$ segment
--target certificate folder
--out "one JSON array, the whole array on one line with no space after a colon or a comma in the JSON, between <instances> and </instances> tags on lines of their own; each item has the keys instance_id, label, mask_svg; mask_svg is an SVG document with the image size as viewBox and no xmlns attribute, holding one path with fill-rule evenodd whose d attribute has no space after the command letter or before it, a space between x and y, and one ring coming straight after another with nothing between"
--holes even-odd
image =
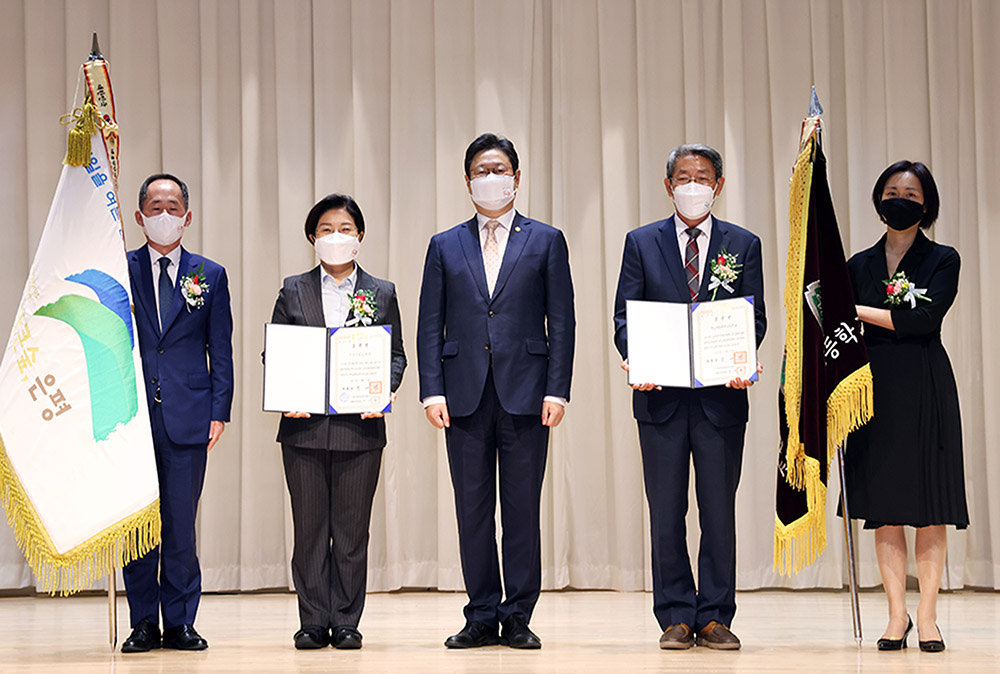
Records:
<instances>
[{"instance_id":1,"label":"certificate folder","mask_svg":"<svg viewBox=\"0 0 1000 674\"><path fill-rule=\"evenodd\" d=\"M688 388L723 385L735 378L757 380L757 368L755 328L753 297L741 297L722 300L687 304L630 300L626 301L626 315L629 369L628 384L652 383L661 386Z\"/></svg>"},{"instance_id":2,"label":"certificate folder","mask_svg":"<svg viewBox=\"0 0 1000 674\"><path fill-rule=\"evenodd\" d=\"M391 326L383 325L365 327L337 328L265 323L264 349L263 410L279 412L307 412L311 414L354 414L373 411L390 412Z\"/></svg>"}]
</instances>

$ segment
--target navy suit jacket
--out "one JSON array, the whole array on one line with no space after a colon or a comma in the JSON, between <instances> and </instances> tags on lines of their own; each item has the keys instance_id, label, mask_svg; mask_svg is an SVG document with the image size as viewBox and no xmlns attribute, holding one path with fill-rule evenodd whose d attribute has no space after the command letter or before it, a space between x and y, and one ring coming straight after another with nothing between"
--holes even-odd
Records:
<instances>
[{"instance_id":1,"label":"navy suit jacket","mask_svg":"<svg viewBox=\"0 0 1000 674\"><path fill-rule=\"evenodd\" d=\"M159 389L165 427L170 440L177 444L204 445L208 442L210 420L229 422L233 395L232 321L227 275L222 266L202 256L193 254L182 248L170 314L161 334L158 320L148 244L128 253L129 270L148 405L152 409L156 393ZM209 289L202 307L191 307L182 299L179 286L183 277L198 270L201 265Z\"/></svg>"},{"instance_id":2,"label":"navy suit jacket","mask_svg":"<svg viewBox=\"0 0 1000 674\"><path fill-rule=\"evenodd\" d=\"M503 407L509 414L528 415L540 414L544 396L570 397L575 334L574 298L566 241L560 230L516 213L513 222L492 297L488 293L477 219L473 218L431 238L426 257L420 297L417 344L421 399L437 395L446 396L450 416L470 416L480 403L491 361L496 392Z\"/></svg>"},{"instance_id":3,"label":"navy suit jacket","mask_svg":"<svg viewBox=\"0 0 1000 674\"><path fill-rule=\"evenodd\" d=\"M615 345L623 359L628 357L626 314L626 300L641 300L682 303L689 303L690 296L679 248L674 215L631 231L626 236L614 311ZM640 422L663 423L669 419L683 400L700 402L707 417L718 428L747 422L749 406L746 391L717 386L694 389L664 387L661 391L633 391L633 410L635 418ZM710 261L723 249L737 256L737 263L744 265L730 292L719 286L716 300L752 295L754 299L757 346L763 340L766 329L762 268L761 243L758 236L739 226L713 218L708 255ZM710 266L706 262L698 298L705 301L709 296Z\"/></svg>"},{"instance_id":4,"label":"navy suit jacket","mask_svg":"<svg viewBox=\"0 0 1000 674\"><path fill-rule=\"evenodd\" d=\"M303 448L345 451L363 451L382 448L387 443L384 418L361 419L359 414L348 415L315 415L302 419L281 417L277 439L280 443ZM326 326L323 304L320 265L308 272L286 278L274 306L271 323ZM369 289L375 292L376 314L372 325L391 325L391 391L395 392L400 386L406 365L400 317L394 283L371 276L358 266L355 290Z\"/></svg>"}]
</instances>

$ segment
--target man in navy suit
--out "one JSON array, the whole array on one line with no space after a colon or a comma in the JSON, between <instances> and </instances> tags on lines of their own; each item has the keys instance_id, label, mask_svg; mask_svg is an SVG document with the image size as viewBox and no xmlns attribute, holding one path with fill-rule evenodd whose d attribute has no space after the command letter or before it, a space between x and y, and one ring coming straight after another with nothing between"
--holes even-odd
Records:
<instances>
[{"instance_id":1,"label":"man in navy suit","mask_svg":"<svg viewBox=\"0 0 1000 674\"><path fill-rule=\"evenodd\" d=\"M723 386L694 389L662 387L649 383L634 385L633 408L638 427L651 527L654 613L663 631L659 644L663 649L685 649L697 644L724 650L740 649L740 640L728 629L735 614L735 497L740 475L746 423L749 409L746 389L754 382L737 378ZM760 238L745 229L710 216L711 207L724 185L722 158L716 150L703 145L683 145L671 150L667 164L666 191L674 200L676 215L633 230L626 237L614 312L615 343L628 370L626 301L695 302L711 299L712 271L706 261L718 258L720 252L732 254L743 267L736 280L715 288L715 299L752 295L754 302L757 345L763 339L766 327ZM689 464L693 458L701 535L696 588L687 551L685 520L688 504Z\"/></svg>"},{"instance_id":2,"label":"man in navy suit","mask_svg":"<svg viewBox=\"0 0 1000 674\"><path fill-rule=\"evenodd\" d=\"M180 247L181 236L191 222L188 189L180 179L166 173L150 176L141 186L135 219L144 232L148 244L128 253L130 279L158 474L162 531L160 547L125 567L124 576L133 631L122 647L122 652L143 652L160 647L184 650L204 650L208 644L193 627L201 592L201 576L196 551L195 520L209 452L219 439L230 416L233 395L232 320L227 276L223 266ZM161 611L163 619L162 641L159 625Z\"/></svg>"},{"instance_id":3,"label":"man in navy suit","mask_svg":"<svg viewBox=\"0 0 1000 674\"><path fill-rule=\"evenodd\" d=\"M493 134L482 134L467 149L464 162L466 182L477 212L473 218L432 237L427 252L420 299L417 340L420 393L428 419L437 428L444 428L456 504L462 569L469 601L464 610L466 625L444 643L448 648L470 648L503 643L515 648L538 649L542 642L528 627L541 587L540 536L540 498L550 428L560 424L570 392L575 332L574 301L566 240L560 230L515 212L513 202L520 179L518 156L511 141ZM495 541L496 473L499 464L503 560L503 586Z\"/></svg>"}]
</instances>

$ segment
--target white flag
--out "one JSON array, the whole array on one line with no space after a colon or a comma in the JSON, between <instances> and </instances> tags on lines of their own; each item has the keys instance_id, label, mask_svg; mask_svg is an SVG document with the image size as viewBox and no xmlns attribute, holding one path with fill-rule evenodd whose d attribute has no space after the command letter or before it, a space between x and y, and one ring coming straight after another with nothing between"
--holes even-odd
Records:
<instances>
[{"instance_id":1,"label":"white flag","mask_svg":"<svg viewBox=\"0 0 1000 674\"><path fill-rule=\"evenodd\" d=\"M20 546L44 590L68 594L90 586L93 581L147 552L159 542L160 525L157 475L142 373L114 175L102 133L90 136L89 165L64 166L0 367L0 496Z\"/></svg>"}]
</instances>

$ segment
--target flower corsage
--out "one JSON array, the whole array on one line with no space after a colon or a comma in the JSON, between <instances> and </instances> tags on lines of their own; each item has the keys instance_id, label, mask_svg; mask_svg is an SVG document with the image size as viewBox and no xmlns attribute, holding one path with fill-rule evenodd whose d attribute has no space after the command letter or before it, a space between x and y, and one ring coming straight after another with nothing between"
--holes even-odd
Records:
<instances>
[{"instance_id":1,"label":"flower corsage","mask_svg":"<svg viewBox=\"0 0 1000 674\"><path fill-rule=\"evenodd\" d=\"M199 308L203 306L205 302L205 296L209 293L210 287L204 277L204 266L202 263L196 270L188 273L181 279L180 286L181 293L185 301L188 312L190 312L192 307Z\"/></svg>"},{"instance_id":2,"label":"flower corsage","mask_svg":"<svg viewBox=\"0 0 1000 674\"><path fill-rule=\"evenodd\" d=\"M743 264L737 264L737 254L728 253L725 249L722 249L716 258L710 260L710 264L711 276L708 290L712 291L711 300L715 300L718 289L720 287L735 295L735 289L730 285L736 281L742 269Z\"/></svg>"},{"instance_id":3,"label":"flower corsage","mask_svg":"<svg viewBox=\"0 0 1000 674\"><path fill-rule=\"evenodd\" d=\"M375 319L377 314L377 306L374 291L367 289L355 291L350 300L351 311L354 318L345 323L345 327L350 327L360 324L366 326L371 325Z\"/></svg>"},{"instance_id":4,"label":"flower corsage","mask_svg":"<svg viewBox=\"0 0 1000 674\"><path fill-rule=\"evenodd\" d=\"M915 308L918 299L930 302L931 298L925 296L926 288L917 288L907 277L904 271L898 271L893 275L891 279L883 281L886 285L886 298L884 303L893 306L899 306L907 302L911 308Z\"/></svg>"}]
</instances>

